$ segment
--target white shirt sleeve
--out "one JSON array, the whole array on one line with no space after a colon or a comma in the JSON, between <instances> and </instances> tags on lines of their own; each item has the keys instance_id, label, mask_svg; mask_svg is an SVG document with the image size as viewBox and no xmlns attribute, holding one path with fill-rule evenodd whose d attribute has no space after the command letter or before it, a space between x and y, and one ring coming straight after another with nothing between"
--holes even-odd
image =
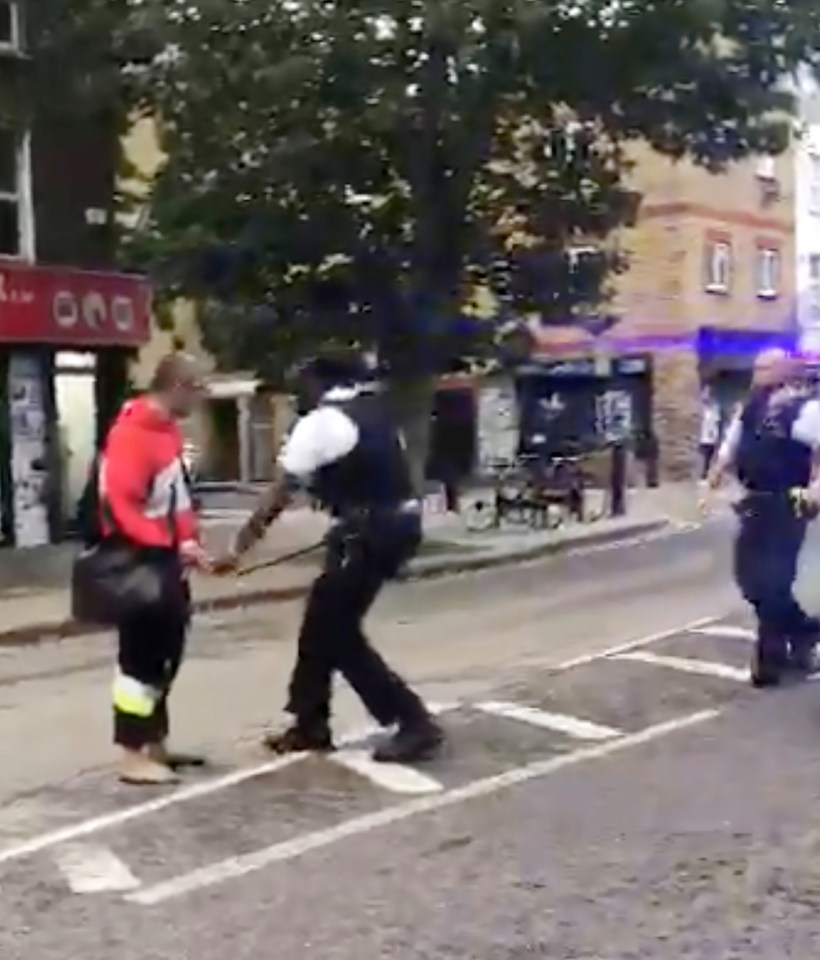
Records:
<instances>
[{"instance_id":1,"label":"white shirt sleeve","mask_svg":"<svg viewBox=\"0 0 820 960\"><path fill-rule=\"evenodd\" d=\"M792 438L816 450L820 447L820 400L809 400L803 406L792 427Z\"/></svg>"},{"instance_id":2,"label":"white shirt sleeve","mask_svg":"<svg viewBox=\"0 0 820 960\"><path fill-rule=\"evenodd\" d=\"M721 446L718 453L718 457L721 463L728 464L733 462L739 446L742 434L742 420L740 415L735 415L727 427Z\"/></svg>"},{"instance_id":3,"label":"white shirt sleeve","mask_svg":"<svg viewBox=\"0 0 820 960\"><path fill-rule=\"evenodd\" d=\"M336 407L322 405L298 420L285 442L278 458L278 464L284 472L303 481L309 480L317 470L344 457L353 450L359 440L359 431L354 421Z\"/></svg>"}]
</instances>

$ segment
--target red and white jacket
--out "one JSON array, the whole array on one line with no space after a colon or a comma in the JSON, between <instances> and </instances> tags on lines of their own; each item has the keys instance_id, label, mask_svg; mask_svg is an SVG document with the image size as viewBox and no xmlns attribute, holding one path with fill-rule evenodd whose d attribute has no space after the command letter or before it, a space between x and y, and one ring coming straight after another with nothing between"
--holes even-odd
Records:
<instances>
[{"instance_id":1,"label":"red and white jacket","mask_svg":"<svg viewBox=\"0 0 820 960\"><path fill-rule=\"evenodd\" d=\"M111 428L104 447L99 470L99 498L102 510L101 522L105 535L118 532L134 543L148 547L184 547L199 540L198 524L182 462L183 437L177 422L162 411L150 398L142 397L126 403Z\"/></svg>"}]
</instances>

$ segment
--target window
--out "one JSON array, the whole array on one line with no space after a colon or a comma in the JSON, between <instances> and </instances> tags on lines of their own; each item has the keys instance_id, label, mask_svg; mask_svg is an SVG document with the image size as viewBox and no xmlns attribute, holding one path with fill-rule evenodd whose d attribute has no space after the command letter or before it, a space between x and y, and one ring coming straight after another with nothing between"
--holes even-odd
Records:
<instances>
[{"instance_id":1,"label":"window","mask_svg":"<svg viewBox=\"0 0 820 960\"><path fill-rule=\"evenodd\" d=\"M729 292L731 284L732 256L731 244L726 240L712 240L707 243L705 271L705 287L708 292L725 294Z\"/></svg>"},{"instance_id":2,"label":"window","mask_svg":"<svg viewBox=\"0 0 820 960\"><path fill-rule=\"evenodd\" d=\"M820 214L820 153L810 153L809 158L809 200L810 212Z\"/></svg>"},{"instance_id":3,"label":"window","mask_svg":"<svg viewBox=\"0 0 820 960\"><path fill-rule=\"evenodd\" d=\"M769 299L777 298L779 291L780 257L780 251L776 248L761 246L757 252L757 292L759 297Z\"/></svg>"},{"instance_id":4,"label":"window","mask_svg":"<svg viewBox=\"0 0 820 960\"><path fill-rule=\"evenodd\" d=\"M9 128L0 127L0 256L20 257L33 258L31 201L29 187L29 155L28 138Z\"/></svg>"},{"instance_id":5,"label":"window","mask_svg":"<svg viewBox=\"0 0 820 960\"><path fill-rule=\"evenodd\" d=\"M20 27L19 8L17 0L0 0L0 49L10 49L17 50L20 46Z\"/></svg>"},{"instance_id":6,"label":"window","mask_svg":"<svg viewBox=\"0 0 820 960\"><path fill-rule=\"evenodd\" d=\"M820 253L809 254L808 262L809 272L808 286L809 304L813 316L817 316L820 311Z\"/></svg>"}]
</instances>

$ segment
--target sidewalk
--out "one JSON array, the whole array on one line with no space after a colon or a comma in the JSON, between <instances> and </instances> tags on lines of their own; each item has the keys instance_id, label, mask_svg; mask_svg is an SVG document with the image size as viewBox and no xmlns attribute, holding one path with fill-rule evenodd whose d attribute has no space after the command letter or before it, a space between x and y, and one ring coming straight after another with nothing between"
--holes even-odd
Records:
<instances>
[{"instance_id":1,"label":"sidewalk","mask_svg":"<svg viewBox=\"0 0 820 960\"><path fill-rule=\"evenodd\" d=\"M479 533L468 531L459 518L433 513L426 518L424 547L407 572L411 578L428 578L513 563L657 532L671 523L690 523L697 518L697 495L691 483L630 492L627 516L584 524L569 524L554 531L534 531L512 527ZM67 587L75 545L60 546L0 553L0 643L22 643L92 631L71 621ZM195 604L197 611L232 608L254 603L289 600L303 596L317 570L320 551L237 578L194 578ZM320 542L327 527L327 519L305 508L287 512L249 559L249 564L267 561ZM226 547L240 518L220 518L206 523L206 542L215 553Z\"/></svg>"}]
</instances>

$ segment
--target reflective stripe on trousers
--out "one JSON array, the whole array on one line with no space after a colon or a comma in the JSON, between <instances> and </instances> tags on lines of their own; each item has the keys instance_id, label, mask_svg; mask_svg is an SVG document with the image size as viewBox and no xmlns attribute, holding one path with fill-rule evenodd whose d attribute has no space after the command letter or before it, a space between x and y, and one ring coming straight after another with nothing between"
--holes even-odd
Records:
<instances>
[{"instance_id":1,"label":"reflective stripe on trousers","mask_svg":"<svg viewBox=\"0 0 820 960\"><path fill-rule=\"evenodd\" d=\"M141 718L149 718L153 715L162 692L133 678L118 672L113 685L113 702L115 709L122 713Z\"/></svg>"}]
</instances>

